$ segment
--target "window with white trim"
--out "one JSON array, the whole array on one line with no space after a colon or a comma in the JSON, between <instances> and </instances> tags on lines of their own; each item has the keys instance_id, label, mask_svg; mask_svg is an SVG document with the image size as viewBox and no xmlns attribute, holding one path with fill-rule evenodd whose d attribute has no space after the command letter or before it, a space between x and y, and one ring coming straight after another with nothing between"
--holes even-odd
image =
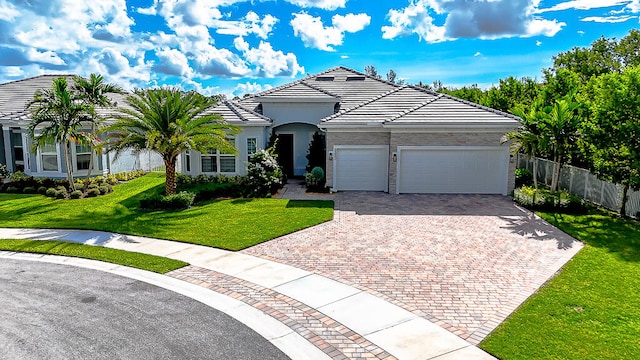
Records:
<instances>
[{"instance_id":1,"label":"window with white trim","mask_svg":"<svg viewBox=\"0 0 640 360\"><path fill-rule=\"evenodd\" d=\"M247 138L247 160L249 160L253 154L255 154L257 151L257 138Z\"/></svg>"},{"instance_id":2,"label":"window with white trim","mask_svg":"<svg viewBox=\"0 0 640 360\"><path fill-rule=\"evenodd\" d=\"M191 154L189 150L185 151L185 167L186 172L190 172L191 170Z\"/></svg>"},{"instance_id":3,"label":"window with white trim","mask_svg":"<svg viewBox=\"0 0 640 360\"><path fill-rule=\"evenodd\" d=\"M88 170L89 168L91 156L92 156L91 151L91 145L77 144L75 146L76 170Z\"/></svg>"},{"instance_id":4,"label":"window with white trim","mask_svg":"<svg viewBox=\"0 0 640 360\"><path fill-rule=\"evenodd\" d=\"M236 156L232 154L223 153L218 150L213 150L201 155L201 166L202 172L209 173L236 173ZM235 139L228 139L229 143L233 146L235 146Z\"/></svg>"},{"instance_id":5,"label":"window with white trim","mask_svg":"<svg viewBox=\"0 0 640 360\"><path fill-rule=\"evenodd\" d=\"M42 171L59 171L58 162L58 151L56 143L46 143L40 147L40 159Z\"/></svg>"}]
</instances>

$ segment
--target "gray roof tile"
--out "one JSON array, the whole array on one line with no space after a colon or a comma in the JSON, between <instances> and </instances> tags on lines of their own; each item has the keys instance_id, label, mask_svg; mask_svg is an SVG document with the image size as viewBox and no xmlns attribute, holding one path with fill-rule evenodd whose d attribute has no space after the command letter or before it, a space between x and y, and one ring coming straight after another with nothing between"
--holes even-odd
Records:
<instances>
[{"instance_id":1,"label":"gray roof tile","mask_svg":"<svg viewBox=\"0 0 640 360\"><path fill-rule=\"evenodd\" d=\"M213 113L221 116L229 123L237 125L258 125L267 126L271 124L271 120L264 116L242 105L232 101L223 101L223 102L207 110L206 113L209 114Z\"/></svg>"}]
</instances>

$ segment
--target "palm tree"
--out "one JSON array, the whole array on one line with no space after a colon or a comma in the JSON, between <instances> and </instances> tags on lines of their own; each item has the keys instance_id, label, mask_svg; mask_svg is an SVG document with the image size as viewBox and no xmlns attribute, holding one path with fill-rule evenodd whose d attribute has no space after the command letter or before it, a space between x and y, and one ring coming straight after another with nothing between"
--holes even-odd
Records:
<instances>
[{"instance_id":1,"label":"palm tree","mask_svg":"<svg viewBox=\"0 0 640 360\"><path fill-rule=\"evenodd\" d=\"M88 169L86 179L83 190L86 191L89 184L89 179L93 170L94 162L94 157L95 147L99 141L96 130L99 120L95 111L95 106L104 107L109 107L114 105L107 95L116 93L120 94L124 91L116 85L104 82L104 76L92 73L88 79L78 76L74 77L74 84L73 89L82 99L84 103L92 108L92 112L91 131L89 135L91 140L90 145L90 156Z\"/></svg>"},{"instance_id":2,"label":"palm tree","mask_svg":"<svg viewBox=\"0 0 640 360\"><path fill-rule=\"evenodd\" d=\"M236 149L226 138L239 132L240 128L227 123L219 116L206 111L216 102L196 92L184 92L176 88L159 88L153 89L137 90L126 98L127 107L118 108L114 123L106 128L108 149L116 151L116 157L124 150L131 149L137 152L144 149L155 151L162 156L166 170L165 195L176 194L175 165L180 153L191 149L202 152L215 149L228 153L237 153Z\"/></svg>"},{"instance_id":3,"label":"palm tree","mask_svg":"<svg viewBox=\"0 0 640 360\"><path fill-rule=\"evenodd\" d=\"M551 190L556 191L558 187L560 172L565 161L578 136L578 126L580 121L579 117L574 114L579 104L571 100L572 94L555 102L553 106L547 109L547 115L544 119L545 127L545 131L548 137L548 145L554 162L554 166L552 176Z\"/></svg>"},{"instance_id":4,"label":"palm tree","mask_svg":"<svg viewBox=\"0 0 640 360\"><path fill-rule=\"evenodd\" d=\"M533 166L533 176L534 186L536 190L538 189L537 172L537 157L541 155L546 143L546 138L542 130L542 125L540 122L540 117L539 102L535 102L527 113L523 108L519 107L511 111L511 113L521 118L521 126L517 131L506 134L506 139L513 140L511 147L511 152L515 154L520 153L524 153L532 160Z\"/></svg>"},{"instance_id":5,"label":"palm tree","mask_svg":"<svg viewBox=\"0 0 640 360\"><path fill-rule=\"evenodd\" d=\"M69 148L72 141L85 144L91 141L86 134L79 131L83 122L91 121L91 108L80 101L76 94L69 91L66 78L62 77L53 80L52 87L48 89L36 90L33 100L28 103L27 108L31 114L31 121L28 127L28 133L33 142L34 149L53 143L63 144L64 156L69 187L71 191L75 190L73 179L71 158Z\"/></svg>"}]
</instances>

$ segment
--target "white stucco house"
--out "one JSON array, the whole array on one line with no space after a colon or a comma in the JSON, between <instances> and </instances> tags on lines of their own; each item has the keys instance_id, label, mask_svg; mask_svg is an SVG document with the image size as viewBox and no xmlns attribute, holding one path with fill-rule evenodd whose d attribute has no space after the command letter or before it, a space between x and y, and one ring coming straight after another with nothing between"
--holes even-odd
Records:
<instances>
[{"instance_id":1,"label":"white stucco house","mask_svg":"<svg viewBox=\"0 0 640 360\"><path fill-rule=\"evenodd\" d=\"M210 110L244 129L234 140L240 155L185 153L181 158L182 172L189 175L208 174L222 174L233 175L246 173L246 160L251 153L267 146L269 137L272 132L278 136L281 151L279 161L289 176L303 176L307 163L306 156L313 133L320 130L326 137L326 169L327 183L334 191L357 190L397 193L453 193L506 194L513 190L515 163L510 156L508 144L502 144L503 135L518 128L519 119L511 115L462 100L409 85L402 86L384 81L344 67L339 67L236 101L227 101Z\"/></svg>"},{"instance_id":2,"label":"white stucco house","mask_svg":"<svg viewBox=\"0 0 640 360\"><path fill-rule=\"evenodd\" d=\"M67 75L44 75L36 77L0 84L0 163L6 165L11 172L22 171L27 175L37 177L66 178L66 170L62 144L52 144L39 148L35 153L31 148L31 142L27 133L30 115L25 106L33 97L36 90L50 88L54 79L62 76L71 77ZM95 176L134 170L148 170L163 165L162 159L156 154L148 152L142 152L138 154L125 153L116 160L112 153L91 154L89 147L76 144L70 148L72 159L72 172L74 176L86 176L88 171L90 157L94 155L94 168L91 175ZM116 102L123 101L124 95L111 95ZM98 108L99 115L105 115L112 110Z\"/></svg>"},{"instance_id":3,"label":"white stucco house","mask_svg":"<svg viewBox=\"0 0 640 360\"><path fill-rule=\"evenodd\" d=\"M232 140L238 150L237 155L211 151L205 154L194 151L184 152L179 159L178 171L190 175L246 175L248 157L253 153L267 147L272 134L279 138L280 162L289 177L304 175L307 162L306 157L313 134L318 131L325 135L327 185L334 191L358 190L397 193L448 193L507 194L514 188L515 163L509 153L509 146L501 142L505 134L518 128L519 119L515 116L414 86L393 84L344 67L338 67L235 101L224 101L209 110L243 129ZM23 108L37 88L49 88L54 77L47 75L0 85L0 163L7 164L11 171L23 169L27 174L37 176L64 177L61 147L56 145L34 153L30 151L26 131L28 115ZM146 169L163 164L161 159L148 154L124 156L116 162L111 154L96 155L96 175L138 168ZM84 175L89 154L80 145L72 148L74 175Z\"/></svg>"}]
</instances>

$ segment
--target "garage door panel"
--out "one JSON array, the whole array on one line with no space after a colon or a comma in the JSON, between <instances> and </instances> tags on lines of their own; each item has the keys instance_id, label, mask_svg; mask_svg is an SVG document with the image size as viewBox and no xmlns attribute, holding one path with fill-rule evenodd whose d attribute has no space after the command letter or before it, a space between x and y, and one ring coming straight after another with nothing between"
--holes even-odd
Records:
<instances>
[{"instance_id":1,"label":"garage door panel","mask_svg":"<svg viewBox=\"0 0 640 360\"><path fill-rule=\"evenodd\" d=\"M373 191L387 191L388 177L388 147L373 147L371 148L345 148L334 150L335 158L335 170L336 178L334 187L339 191L350 190Z\"/></svg>"},{"instance_id":2,"label":"garage door panel","mask_svg":"<svg viewBox=\"0 0 640 360\"><path fill-rule=\"evenodd\" d=\"M404 149L399 152L399 184L398 189L400 193L465 193L502 194L506 192L506 186L508 167L508 150L501 148L477 148L471 149Z\"/></svg>"}]
</instances>

